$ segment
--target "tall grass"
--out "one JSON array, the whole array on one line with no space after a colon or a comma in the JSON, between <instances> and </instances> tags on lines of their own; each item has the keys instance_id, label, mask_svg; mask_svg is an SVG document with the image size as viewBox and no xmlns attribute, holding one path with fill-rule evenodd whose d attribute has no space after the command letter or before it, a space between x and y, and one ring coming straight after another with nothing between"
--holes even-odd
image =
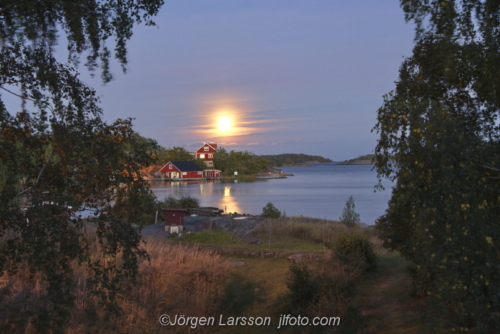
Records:
<instances>
[{"instance_id":1,"label":"tall grass","mask_svg":"<svg viewBox=\"0 0 500 334\"><path fill-rule=\"evenodd\" d=\"M150 257L149 261L145 259L139 264L139 274L135 284L129 281L126 288L118 298L118 304L123 311L122 316L114 316L110 318L100 306L98 298L90 293L88 286L88 276L85 268L73 264L75 272L74 291L76 298L71 321L65 332L69 334L91 332L96 334L105 333L159 333L162 329L158 322L159 316L163 314L194 316L215 316L219 312L223 298L227 279L227 265L220 256L208 250L184 245L176 245L150 239L143 245ZM21 264L20 269L14 276L4 272L0 279L0 333L26 333L33 332L32 320L37 311L45 308L46 285L39 274L30 272L27 264ZM92 256L100 257L100 245L94 242L91 246ZM171 329L186 332L189 328L179 327ZM0 240L0 249L4 246Z\"/></svg>"},{"instance_id":2,"label":"tall grass","mask_svg":"<svg viewBox=\"0 0 500 334\"><path fill-rule=\"evenodd\" d=\"M269 219L256 227L253 232L259 234L263 234L279 236L286 236L305 240L309 240L319 242L323 242L323 240L328 240L347 231L349 229L345 225L337 221L333 221L297 216L278 219Z\"/></svg>"}]
</instances>

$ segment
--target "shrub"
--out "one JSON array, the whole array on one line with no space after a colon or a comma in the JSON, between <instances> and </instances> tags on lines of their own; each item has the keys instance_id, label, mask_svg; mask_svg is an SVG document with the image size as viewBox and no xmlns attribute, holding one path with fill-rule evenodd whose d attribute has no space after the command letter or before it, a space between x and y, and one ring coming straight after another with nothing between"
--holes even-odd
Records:
<instances>
[{"instance_id":1,"label":"shrub","mask_svg":"<svg viewBox=\"0 0 500 334\"><path fill-rule=\"evenodd\" d=\"M199 200L198 198L185 195L177 197L170 195L160 202L158 202L159 209L165 208L176 209L181 209L198 208L199 206Z\"/></svg>"},{"instance_id":2,"label":"shrub","mask_svg":"<svg viewBox=\"0 0 500 334\"><path fill-rule=\"evenodd\" d=\"M199 199L195 197L192 197L188 195L183 195L185 196L180 196L178 200L179 206L182 209L195 208L199 208Z\"/></svg>"},{"instance_id":3,"label":"shrub","mask_svg":"<svg viewBox=\"0 0 500 334\"><path fill-rule=\"evenodd\" d=\"M317 296L318 288L317 284L313 281L311 277L312 273L310 269L304 264L293 263L290 267L287 275L286 284L291 293L292 304L300 308L302 307L305 308L312 303L313 303Z\"/></svg>"},{"instance_id":4,"label":"shrub","mask_svg":"<svg viewBox=\"0 0 500 334\"><path fill-rule=\"evenodd\" d=\"M346 204L343 210L342 214L339 218L339 220L343 222L346 226L350 227L354 227L356 223L360 223L360 216L359 214L355 212L355 205L354 201L353 196L350 196L346 202Z\"/></svg>"},{"instance_id":5,"label":"shrub","mask_svg":"<svg viewBox=\"0 0 500 334\"><path fill-rule=\"evenodd\" d=\"M377 266L378 258L374 251L373 246L365 235L354 233L345 233L338 238L331 246L333 253L341 260L357 267L361 267L366 270L374 269Z\"/></svg>"},{"instance_id":6,"label":"shrub","mask_svg":"<svg viewBox=\"0 0 500 334\"><path fill-rule=\"evenodd\" d=\"M273 203L269 202L269 204L268 202L264 208L263 206L262 213L262 217L267 218L271 218L276 219L281 217L281 212L275 207Z\"/></svg>"}]
</instances>

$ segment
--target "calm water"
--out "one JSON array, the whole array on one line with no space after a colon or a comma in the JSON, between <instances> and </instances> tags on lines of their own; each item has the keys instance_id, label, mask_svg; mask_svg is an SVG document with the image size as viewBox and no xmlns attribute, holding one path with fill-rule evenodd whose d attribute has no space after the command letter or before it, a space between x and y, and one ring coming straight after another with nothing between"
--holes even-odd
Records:
<instances>
[{"instance_id":1,"label":"calm water","mask_svg":"<svg viewBox=\"0 0 500 334\"><path fill-rule=\"evenodd\" d=\"M390 195L390 183L384 183L386 190L374 192L374 186L377 182L376 172L371 170L373 166L367 165L348 165L321 164L310 167L284 167L283 170L294 175L285 179L273 179L250 182L206 182L194 181L172 182L152 182L152 188L158 198L162 199L169 195L188 195L200 198L200 206L212 206L224 209L228 212L259 214L267 203L271 202L280 210L285 211L288 216L295 215L301 215L319 218L338 219L348 197L352 195L355 201L356 210L360 215L361 221L372 225L376 219L385 212Z\"/></svg>"}]
</instances>

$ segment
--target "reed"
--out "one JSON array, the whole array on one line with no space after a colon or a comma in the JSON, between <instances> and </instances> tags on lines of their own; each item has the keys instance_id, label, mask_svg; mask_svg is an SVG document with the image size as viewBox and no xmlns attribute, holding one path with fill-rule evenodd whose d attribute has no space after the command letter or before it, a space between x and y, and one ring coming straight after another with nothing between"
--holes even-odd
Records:
<instances>
[{"instance_id":1,"label":"reed","mask_svg":"<svg viewBox=\"0 0 500 334\"><path fill-rule=\"evenodd\" d=\"M143 259L139 265L139 273L135 283L128 281L125 288L118 297L118 305L122 310L122 316L109 316L100 305L98 298L90 292L88 285L89 277L85 268L73 263L75 275L74 288L75 302L70 323L64 333L74 333L91 332L96 334L113 332L122 333L158 333L165 329L159 325L158 319L161 314L182 314L186 316L215 316L220 310L228 277L228 266L218 254L199 247L165 243L164 241L149 239L142 245L149 255L149 260ZM26 263L20 265L19 270L16 274L3 273L0 277L0 333L29 333L34 331L32 321L37 312L47 306L44 300L47 287L41 275L30 272ZM101 245L95 241L91 226L87 235L90 246L90 256L102 259ZM0 249L4 248L4 242L0 239ZM179 330L187 330L183 326Z\"/></svg>"}]
</instances>

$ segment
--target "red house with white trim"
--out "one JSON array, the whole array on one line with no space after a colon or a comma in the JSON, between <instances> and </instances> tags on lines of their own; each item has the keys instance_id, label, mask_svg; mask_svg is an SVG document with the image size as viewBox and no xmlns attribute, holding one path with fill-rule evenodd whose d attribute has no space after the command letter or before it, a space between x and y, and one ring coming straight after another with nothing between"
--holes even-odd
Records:
<instances>
[{"instance_id":1,"label":"red house with white trim","mask_svg":"<svg viewBox=\"0 0 500 334\"><path fill-rule=\"evenodd\" d=\"M208 167L213 168L214 166L213 161L216 153L217 145L216 143L208 143L204 142L203 146L200 147L195 153L195 158L198 158L203 160L207 166Z\"/></svg>"},{"instance_id":2,"label":"red house with white trim","mask_svg":"<svg viewBox=\"0 0 500 334\"><path fill-rule=\"evenodd\" d=\"M161 168L159 172L162 178L169 179L204 179L204 170L191 161L169 161L165 166Z\"/></svg>"}]
</instances>

